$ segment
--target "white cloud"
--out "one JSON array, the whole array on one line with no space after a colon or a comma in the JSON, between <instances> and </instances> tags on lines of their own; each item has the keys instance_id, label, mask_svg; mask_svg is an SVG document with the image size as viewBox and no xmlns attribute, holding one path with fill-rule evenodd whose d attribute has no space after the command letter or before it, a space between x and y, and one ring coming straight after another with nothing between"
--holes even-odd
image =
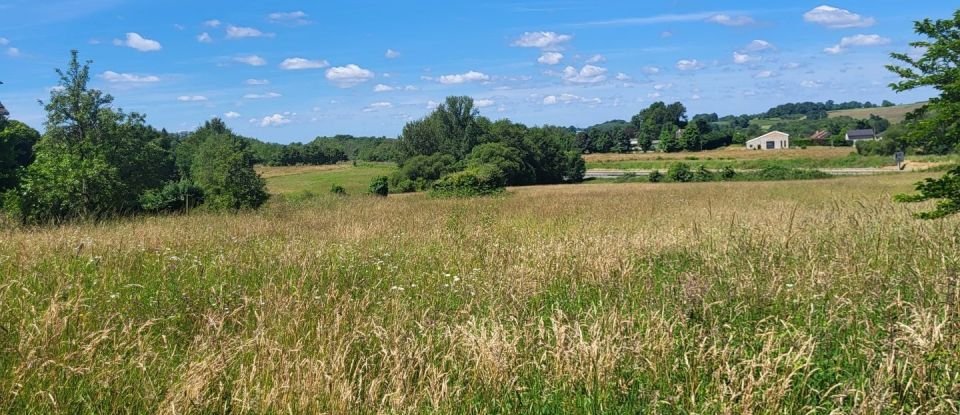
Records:
<instances>
[{"instance_id":1,"label":"white cloud","mask_svg":"<svg viewBox=\"0 0 960 415\"><path fill-rule=\"evenodd\" d=\"M620 81L630 81L632 78L628 75L624 73L621 72L616 75L616 79Z\"/></svg>"},{"instance_id":2,"label":"white cloud","mask_svg":"<svg viewBox=\"0 0 960 415\"><path fill-rule=\"evenodd\" d=\"M378 84L373 88L374 92L379 92L377 93L395 91L396 89L397 88L388 85L382 84Z\"/></svg>"},{"instance_id":3,"label":"white cloud","mask_svg":"<svg viewBox=\"0 0 960 415\"><path fill-rule=\"evenodd\" d=\"M602 55L598 54L593 56L586 60L586 64L591 64L605 62L606 58Z\"/></svg>"},{"instance_id":4,"label":"white cloud","mask_svg":"<svg viewBox=\"0 0 960 415\"><path fill-rule=\"evenodd\" d=\"M662 97L662 94L659 92L652 92L647 95L648 98L652 99L656 99Z\"/></svg>"},{"instance_id":5,"label":"white cloud","mask_svg":"<svg viewBox=\"0 0 960 415\"><path fill-rule=\"evenodd\" d=\"M222 23L221 21L214 19L210 20L208 20L204 22L203 21L203 26L214 28L215 28L219 27Z\"/></svg>"},{"instance_id":6,"label":"white cloud","mask_svg":"<svg viewBox=\"0 0 960 415\"><path fill-rule=\"evenodd\" d=\"M7 55L13 57L18 57L22 54L21 53L20 49L15 47L11 47L7 49Z\"/></svg>"},{"instance_id":7,"label":"white cloud","mask_svg":"<svg viewBox=\"0 0 960 415\"><path fill-rule=\"evenodd\" d=\"M273 23L276 23L292 25L306 25L312 22L306 18L309 16L303 11L296 11L292 12L279 12L268 14L268 20Z\"/></svg>"},{"instance_id":8,"label":"white cloud","mask_svg":"<svg viewBox=\"0 0 960 415\"><path fill-rule=\"evenodd\" d=\"M401 55L399 52L392 49L388 49L385 53L385 57L388 59L395 59L400 57Z\"/></svg>"},{"instance_id":9,"label":"white cloud","mask_svg":"<svg viewBox=\"0 0 960 415\"><path fill-rule=\"evenodd\" d=\"M764 70L759 72L754 75L754 78L761 79L770 78L776 76L776 73L772 71L768 70Z\"/></svg>"},{"instance_id":10,"label":"white cloud","mask_svg":"<svg viewBox=\"0 0 960 415\"><path fill-rule=\"evenodd\" d=\"M670 31L662 31L660 35L661 38L669 38L673 36L673 33Z\"/></svg>"},{"instance_id":11,"label":"white cloud","mask_svg":"<svg viewBox=\"0 0 960 415\"><path fill-rule=\"evenodd\" d=\"M247 94L242 97L245 99L267 99L278 98L282 96L281 94L274 92L269 92L264 94L254 94L256 93Z\"/></svg>"},{"instance_id":12,"label":"white cloud","mask_svg":"<svg viewBox=\"0 0 960 415\"><path fill-rule=\"evenodd\" d=\"M702 97L698 94L693 94L690 99L693 100L700 100Z\"/></svg>"},{"instance_id":13,"label":"white cloud","mask_svg":"<svg viewBox=\"0 0 960 415\"><path fill-rule=\"evenodd\" d=\"M663 84L656 84L652 87L656 90L660 91L670 89L673 87L673 83L667 83Z\"/></svg>"},{"instance_id":14,"label":"white cloud","mask_svg":"<svg viewBox=\"0 0 960 415\"><path fill-rule=\"evenodd\" d=\"M677 69L682 71L686 71L702 69L704 66L704 64L695 59L691 60L683 59L678 61L676 65Z\"/></svg>"},{"instance_id":15,"label":"white cloud","mask_svg":"<svg viewBox=\"0 0 960 415\"><path fill-rule=\"evenodd\" d=\"M252 38L265 37L274 36L271 34L265 33L255 28L250 27L246 27L232 26L233 25L227 27L226 32L228 39L233 39Z\"/></svg>"},{"instance_id":16,"label":"white cloud","mask_svg":"<svg viewBox=\"0 0 960 415\"><path fill-rule=\"evenodd\" d=\"M829 54L838 54L843 52L851 47L862 47L886 45L892 42L890 39L875 34L869 35L860 34L852 36L843 37L840 42L832 47L825 48L824 51Z\"/></svg>"},{"instance_id":17,"label":"white cloud","mask_svg":"<svg viewBox=\"0 0 960 415\"><path fill-rule=\"evenodd\" d=\"M474 103L475 107L479 108L483 108L490 107L496 104L496 101L489 99L479 99L474 101Z\"/></svg>"},{"instance_id":18,"label":"white cloud","mask_svg":"<svg viewBox=\"0 0 960 415\"><path fill-rule=\"evenodd\" d=\"M801 86L805 87L806 88L819 88L823 86L822 82L818 81L808 80L806 80L801 82Z\"/></svg>"},{"instance_id":19,"label":"white cloud","mask_svg":"<svg viewBox=\"0 0 960 415\"><path fill-rule=\"evenodd\" d=\"M340 67L334 67L327 70L326 75L327 79L342 88L349 88L368 81L375 77L374 72L360 67L354 64L350 64Z\"/></svg>"},{"instance_id":20,"label":"white cloud","mask_svg":"<svg viewBox=\"0 0 960 415\"><path fill-rule=\"evenodd\" d=\"M197 41L201 43L211 43L213 42L213 38L206 32L204 32L197 36Z\"/></svg>"},{"instance_id":21,"label":"white cloud","mask_svg":"<svg viewBox=\"0 0 960 415\"><path fill-rule=\"evenodd\" d=\"M224 114L224 116L225 118L232 119L238 118L242 115L238 113L233 111L231 111Z\"/></svg>"},{"instance_id":22,"label":"white cloud","mask_svg":"<svg viewBox=\"0 0 960 415\"><path fill-rule=\"evenodd\" d=\"M196 102L207 101L208 99L207 97L198 95L185 95L184 96L180 96L176 99L182 102Z\"/></svg>"},{"instance_id":23,"label":"white cloud","mask_svg":"<svg viewBox=\"0 0 960 415\"><path fill-rule=\"evenodd\" d=\"M295 70L318 69L326 68L330 66L329 62L325 60L311 60L299 57L285 59L280 65L283 70Z\"/></svg>"},{"instance_id":24,"label":"white cloud","mask_svg":"<svg viewBox=\"0 0 960 415\"><path fill-rule=\"evenodd\" d=\"M716 14L706 19L707 22L714 23L726 26L736 27L750 25L755 23L754 19L748 16L732 16L725 14Z\"/></svg>"},{"instance_id":25,"label":"white cloud","mask_svg":"<svg viewBox=\"0 0 960 415\"><path fill-rule=\"evenodd\" d=\"M247 79L245 82L246 85L251 85L255 86L264 85L269 85L271 81L264 79Z\"/></svg>"},{"instance_id":26,"label":"white cloud","mask_svg":"<svg viewBox=\"0 0 960 415\"><path fill-rule=\"evenodd\" d=\"M759 58L745 53L733 52L733 61L737 64L745 64L754 61L759 60Z\"/></svg>"},{"instance_id":27,"label":"white cloud","mask_svg":"<svg viewBox=\"0 0 960 415\"><path fill-rule=\"evenodd\" d=\"M579 70L571 66L567 66L562 73L562 77L565 81L575 83L597 83L605 81L607 69L592 65L586 65Z\"/></svg>"},{"instance_id":28,"label":"white cloud","mask_svg":"<svg viewBox=\"0 0 960 415\"><path fill-rule=\"evenodd\" d=\"M101 77L108 82L115 83L153 83L161 81L159 77L151 75L142 76L126 73L119 73L112 71L107 71L101 74Z\"/></svg>"},{"instance_id":29,"label":"white cloud","mask_svg":"<svg viewBox=\"0 0 960 415\"><path fill-rule=\"evenodd\" d=\"M826 5L822 5L811 10L804 14L804 20L810 23L818 24L830 28L861 28L873 26L876 22L875 18L861 16L848 10L838 8Z\"/></svg>"},{"instance_id":30,"label":"white cloud","mask_svg":"<svg viewBox=\"0 0 960 415\"><path fill-rule=\"evenodd\" d=\"M760 52L770 50L776 50L775 46L769 42L764 40L754 40L748 44L744 49L744 51L749 52Z\"/></svg>"},{"instance_id":31,"label":"white cloud","mask_svg":"<svg viewBox=\"0 0 960 415\"><path fill-rule=\"evenodd\" d=\"M272 114L274 115L264 117L260 122L260 127L275 127L284 125L293 122L288 118L281 114Z\"/></svg>"},{"instance_id":32,"label":"white cloud","mask_svg":"<svg viewBox=\"0 0 960 415\"><path fill-rule=\"evenodd\" d=\"M126 33L126 40L115 39L113 42L115 46L124 46L132 48L142 52L147 52L158 51L162 49L162 45L157 41L145 38L139 34L134 32Z\"/></svg>"},{"instance_id":33,"label":"white cloud","mask_svg":"<svg viewBox=\"0 0 960 415\"><path fill-rule=\"evenodd\" d=\"M787 70L792 69L796 69L802 66L798 63L794 62L789 62L782 65L781 64L781 69Z\"/></svg>"},{"instance_id":34,"label":"white cloud","mask_svg":"<svg viewBox=\"0 0 960 415\"><path fill-rule=\"evenodd\" d=\"M0 37L0 46L5 46L10 44L8 43L10 43L8 39L3 37Z\"/></svg>"},{"instance_id":35,"label":"white cloud","mask_svg":"<svg viewBox=\"0 0 960 415\"><path fill-rule=\"evenodd\" d=\"M373 112L381 110L393 108L393 104L389 102L376 102L371 104L367 107L363 109L363 112Z\"/></svg>"},{"instance_id":36,"label":"white cloud","mask_svg":"<svg viewBox=\"0 0 960 415\"><path fill-rule=\"evenodd\" d=\"M490 80L490 76L480 72L474 71L468 71L468 72L461 74L444 75L438 78L438 82L445 84L461 84L471 82L481 82Z\"/></svg>"},{"instance_id":37,"label":"white cloud","mask_svg":"<svg viewBox=\"0 0 960 415\"><path fill-rule=\"evenodd\" d=\"M555 52L545 52L539 57L537 61L542 64L551 65L555 65L561 62L564 57L563 53Z\"/></svg>"},{"instance_id":38,"label":"white cloud","mask_svg":"<svg viewBox=\"0 0 960 415\"><path fill-rule=\"evenodd\" d=\"M654 75L658 74L662 71L659 67L653 66L647 66L643 68L643 72L648 75Z\"/></svg>"},{"instance_id":39,"label":"white cloud","mask_svg":"<svg viewBox=\"0 0 960 415\"><path fill-rule=\"evenodd\" d=\"M526 32L518 39L513 42L511 46L519 47L549 49L556 48L573 39L572 35L559 34L555 32L547 32Z\"/></svg>"},{"instance_id":40,"label":"white cloud","mask_svg":"<svg viewBox=\"0 0 960 415\"><path fill-rule=\"evenodd\" d=\"M565 93L560 95L550 95L543 98L542 103L545 105L568 104L575 103L598 104L602 103L602 100L598 98L586 98L572 94Z\"/></svg>"},{"instance_id":41,"label":"white cloud","mask_svg":"<svg viewBox=\"0 0 960 415\"><path fill-rule=\"evenodd\" d=\"M267 64L266 60L256 55L249 55L247 56L242 56L234 58L235 61L243 63L248 65L255 66L263 66Z\"/></svg>"},{"instance_id":42,"label":"white cloud","mask_svg":"<svg viewBox=\"0 0 960 415\"><path fill-rule=\"evenodd\" d=\"M426 105L426 109L429 110L433 110L439 107L440 105L440 103L435 101L429 100Z\"/></svg>"}]
</instances>

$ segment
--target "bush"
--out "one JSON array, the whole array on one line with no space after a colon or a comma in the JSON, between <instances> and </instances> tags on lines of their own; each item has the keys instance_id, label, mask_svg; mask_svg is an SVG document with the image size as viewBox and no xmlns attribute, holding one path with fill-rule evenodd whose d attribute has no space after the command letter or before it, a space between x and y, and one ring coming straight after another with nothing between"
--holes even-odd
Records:
<instances>
[{"instance_id":1,"label":"bush","mask_svg":"<svg viewBox=\"0 0 960 415\"><path fill-rule=\"evenodd\" d=\"M195 157L191 171L194 182L203 189L207 206L212 209L221 210L255 209L264 204L268 199L265 180L259 176L254 169L253 153L249 151L247 143L230 134L217 134L207 138L200 146Z\"/></svg>"},{"instance_id":2,"label":"bush","mask_svg":"<svg viewBox=\"0 0 960 415\"><path fill-rule=\"evenodd\" d=\"M586 173L586 164L580 153L572 151L566 153L566 167L564 177L566 181L575 183L582 182Z\"/></svg>"},{"instance_id":3,"label":"bush","mask_svg":"<svg viewBox=\"0 0 960 415\"><path fill-rule=\"evenodd\" d=\"M508 185L523 185L535 183L536 177L533 168L524 162L520 150L506 145L502 143L488 143L474 147L471 153L468 157L468 166L475 167L487 164L492 165L502 171Z\"/></svg>"},{"instance_id":4,"label":"bush","mask_svg":"<svg viewBox=\"0 0 960 415\"><path fill-rule=\"evenodd\" d=\"M923 182L917 184L917 194L911 195L897 195L895 199L899 202L905 202L910 203L934 200L938 201L934 210L916 214L917 217L923 219L937 219L960 213L960 166L953 168L949 171L940 179L927 179Z\"/></svg>"},{"instance_id":5,"label":"bush","mask_svg":"<svg viewBox=\"0 0 960 415\"><path fill-rule=\"evenodd\" d=\"M473 167L463 171L450 174L435 182L430 191L430 195L434 197L471 197L497 194L503 192L506 181L503 172L492 165L482 165Z\"/></svg>"},{"instance_id":6,"label":"bush","mask_svg":"<svg viewBox=\"0 0 960 415\"><path fill-rule=\"evenodd\" d=\"M725 180L731 180L735 178L737 174L735 170L730 166L725 166L722 170L720 174L722 179Z\"/></svg>"},{"instance_id":7,"label":"bush","mask_svg":"<svg viewBox=\"0 0 960 415\"><path fill-rule=\"evenodd\" d=\"M418 185L415 190L424 190L429 184L443 176L459 169L457 161L452 155L438 153L428 156L415 156L408 159L403 163L399 170L390 177L389 184L393 187L400 188L401 182L408 181Z\"/></svg>"},{"instance_id":8,"label":"bush","mask_svg":"<svg viewBox=\"0 0 960 415\"><path fill-rule=\"evenodd\" d=\"M858 154L865 156L871 155L886 156L892 156L899 151L905 150L902 144L890 139L883 139L876 141L866 141L857 143L855 147Z\"/></svg>"},{"instance_id":9,"label":"bush","mask_svg":"<svg viewBox=\"0 0 960 415\"><path fill-rule=\"evenodd\" d=\"M700 165L696 171L694 176L695 181L702 182L710 182L715 180L714 173L709 170L704 166Z\"/></svg>"},{"instance_id":10,"label":"bush","mask_svg":"<svg viewBox=\"0 0 960 415\"><path fill-rule=\"evenodd\" d=\"M796 180L806 180L830 178L831 175L818 170L795 169L777 166L771 166L763 169L748 176L748 177L756 180L769 181Z\"/></svg>"},{"instance_id":11,"label":"bush","mask_svg":"<svg viewBox=\"0 0 960 415\"><path fill-rule=\"evenodd\" d=\"M181 212L188 211L190 208L202 205L204 200L203 191L200 187L189 181L185 180L175 182L169 182L160 189L150 190L144 193L140 198L140 202L144 211L157 213Z\"/></svg>"},{"instance_id":12,"label":"bush","mask_svg":"<svg viewBox=\"0 0 960 415\"><path fill-rule=\"evenodd\" d=\"M331 194L339 196L345 196L347 195L347 191L344 187L340 185L334 184L331 188Z\"/></svg>"},{"instance_id":13,"label":"bush","mask_svg":"<svg viewBox=\"0 0 960 415\"><path fill-rule=\"evenodd\" d=\"M370 193L378 196L385 197L389 195L389 178L385 176L381 176L374 179L371 183L369 187L369 191Z\"/></svg>"},{"instance_id":14,"label":"bush","mask_svg":"<svg viewBox=\"0 0 960 415\"><path fill-rule=\"evenodd\" d=\"M677 182L689 182L694 179L694 175L689 166L683 163L675 163L670 166L666 176L672 181Z\"/></svg>"},{"instance_id":15,"label":"bush","mask_svg":"<svg viewBox=\"0 0 960 415\"><path fill-rule=\"evenodd\" d=\"M658 170L654 170L649 174L648 179L648 181L652 183L658 183L662 181L664 177L664 175Z\"/></svg>"}]
</instances>

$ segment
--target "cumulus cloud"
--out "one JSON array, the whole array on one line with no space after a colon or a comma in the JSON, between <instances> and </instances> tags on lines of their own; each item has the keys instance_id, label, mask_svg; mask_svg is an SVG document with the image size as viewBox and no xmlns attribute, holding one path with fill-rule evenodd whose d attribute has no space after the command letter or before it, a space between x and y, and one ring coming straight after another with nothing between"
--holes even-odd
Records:
<instances>
[{"instance_id":1,"label":"cumulus cloud","mask_svg":"<svg viewBox=\"0 0 960 415\"><path fill-rule=\"evenodd\" d=\"M825 48L824 51L829 54L838 54L843 52L852 47L862 47L886 45L890 43L890 39L875 34L869 35L860 34L852 36L843 37L839 43L831 47Z\"/></svg>"},{"instance_id":2,"label":"cumulus cloud","mask_svg":"<svg viewBox=\"0 0 960 415\"><path fill-rule=\"evenodd\" d=\"M566 93L558 95L551 95L544 97L542 103L545 105L569 104L576 103L599 104L603 101L598 98L586 98L572 94Z\"/></svg>"},{"instance_id":3,"label":"cumulus cloud","mask_svg":"<svg viewBox=\"0 0 960 415\"><path fill-rule=\"evenodd\" d=\"M162 45L157 41L145 38L139 34L134 32L131 32L126 34L125 40L116 39L113 41L114 45L128 47L143 52L150 52L162 50Z\"/></svg>"},{"instance_id":4,"label":"cumulus cloud","mask_svg":"<svg viewBox=\"0 0 960 415\"><path fill-rule=\"evenodd\" d=\"M199 95L183 95L185 96L180 96L176 99L181 102L196 102L207 101L208 99L207 97Z\"/></svg>"},{"instance_id":5,"label":"cumulus cloud","mask_svg":"<svg viewBox=\"0 0 960 415\"><path fill-rule=\"evenodd\" d=\"M272 114L274 115L267 116L262 119L259 124L262 127L275 127L280 126L291 123L293 121L281 114Z\"/></svg>"},{"instance_id":6,"label":"cumulus cloud","mask_svg":"<svg viewBox=\"0 0 960 415\"><path fill-rule=\"evenodd\" d=\"M234 58L235 61L249 65L254 66L263 66L267 64L266 60L256 55L249 55L245 56L241 56Z\"/></svg>"},{"instance_id":7,"label":"cumulus cloud","mask_svg":"<svg viewBox=\"0 0 960 415\"><path fill-rule=\"evenodd\" d=\"M589 64L581 68L579 71L575 68L571 66L567 66L562 73L562 77L565 81L575 83L596 83L603 82L606 78L607 69Z\"/></svg>"},{"instance_id":8,"label":"cumulus cloud","mask_svg":"<svg viewBox=\"0 0 960 415\"><path fill-rule=\"evenodd\" d=\"M744 64L760 59L758 58L744 53L734 52L733 55L733 59L734 63L739 64Z\"/></svg>"},{"instance_id":9,"label":"cumulus cloud","mask_svg":"<svg viewBox=\"0 0 960 415\"><path fill-rule=\"evenodd\" d=\"M360 67L355 64L350 64L340 67L334 67L327 70L326 74L326 78L341 88L349 88L368 81L375 77L374 72Z\"/></svg>"},{"instance_id":10,"label":"cumulus cloud","mask_svg":"<svg viewBox=\"0 0 960 415\"><path fill-rule=\"evenodd\" d=\"M683 59L678 61L676 65L677 69L683 71L698 70L703 68L704 64L695 59L690 60L686 59Z\"/></svg>"},{"instance_id":11,"label":"cumulus cloud","mask_svg":"<svg viewBox=\"0 0 960 415\"><path fill-rule=\"evenodd\" d=\"M0 46L5 46L10 44L8 43L10 43L8 39L3 37L0 37Z\"/></svg>"},{"instance_id":12,"label":"cumulus cloud","mask_svg":"<svg viewBox=\"0 0 960 415\"><path fill-rule=\"evenodd\" d=\"M489 99L479 99L474 101L474 106L478 108L483 108L490 107L496 104L496 101Z\"/></svg>"},{"instance_id":13,"label":"cumulus cloud","mask_svg":"<svg viewBox=\"0 0 960 415\"><path fill-rule=\"evenodd\" d=\"M218 27L222 24L220 20L215 19L211 19L203 22L203 26L214 28Z\"/></svg>"},{"instance_id":14,"label":"cumulus cloud","mask_svg":"<svg viewBox=\"0 0 960 415\"><path fill-rule=\"evenodd\" d=\"M707 22L714 23L726 26L734 27L747 26L755 23L755 20L751 17L742 15L738 16L732 16L725 14L716 14L706 19Z\"/></svg>"},{"instance_id":15,"label":"cumulus cloud","mask_svg":"<svg viewBox=\"0 0 960 415\"><path fill-rule=\"evenodd\" d=\"M20 49L15 47L9 47L6 52L8 56L14 57L18 57L22 54L21 53Z\"/></svg>"},{"instance_id":16,"label":"cumulus cloud","mask_svg":"<svg viewBox=\"0 0 960 415\"><path fill-rule=\"evenodd\" d=\"M269 85L271 81L264 79L247 79L245 82L246 85L258 86L261 85Z\"/></svg>"},{"instance_id":17,"label":"cumulus cloud","mask_svg":"<svg viewBox=\"0 0 960 415\"><path fill-rule=\"evenodd\" d=\"M818 81L810 80L805 80L800 83L800 85L806 88L819 88L823 86L822 82Z\"/></svg>"},{"instance_id":18,"label":"cumulus cloud","mask_svg":"<svg viewBox=\"0 0 960 415\"><path fill-rule=\"evenodd\" d=\"M554 65L559 64L564 57L563 53L555 52L545 52L539 57L537 61L542 64L550 65Z\"/></svg>"},{"instance_id":19,"label":"cumulus cloud","mask_svg":"<svg viewBox=\"0 0 960 415\"><path fill-rule=\"evenodd\" d=\"M776 73L772 71L768 70L764 70L759 72L754 75L754 78L758 79L762 79L769 78L776 76Z\"/></svg>"},{"instance_id":20,"label":"cumulus cloud","mask_svg":"<svg viewBox=\"0 0 960 415\"><path fill-rule=\"evenodd\" d=\"M246 27L232 26L233 25L227 27L226 32L228 39L238 39L249 38L268 37L273 34L265 33L255 28L250 27Z\"/></svg>"},{"instance_id":21,"label":"cumulus cloud","mask_svg":"<svg viewBox=\"0 0 960 415\"><path fill-rule=\"evenodd\" d=\"M379 92L377 93L395 91L396 89L397 88L388 85L382 84L378 84L373 88L374 92Z\"/></svg>"},{"instance_id":22,"label":"cumulus cloud","mask_svg":"<svg viewBox=\"0 0 960 415\"><path fill-rule=\"evenodd\" d=\"M363 109L363 112L373 112L381 110L393 108L393 104L390 102L375 102Z\"/></svg>"},{"instance_id":23,"label":"cumulus cloud","mask_svg":"<svg viewBox=\"0 0 960 415\"><path fill-rule=\"evenodd\" d=\"M822 5L809 11L804 14L804 21L816 24L831 28L861 28L873 26L877 21L871 17L865 17L847 10L826 5Z\"/></svg>"},{"instance_id":24,"label":"cumulus cloud","mask_svg":"<svg viewBox=\"0 0 960 415\"><path fill-rule=\"evenodd\" d=\"M329 62L325 60L311 60L299 57L285 59L280 65L283 70L296 70L319 69L326 68L330 66Z\"/></svg>"},{"instance_id":25,"label":"cumulus cloud","mask_svg":"<svg viewBox=\"0 0 960 415\"><path fill-rule=\"evenodd\" d=\"M224 114L224 117L228 119L233 119L238 118L242 115L238 113L233 111L231 111Z\"/></svg>"},{"instance_id":26,"label":"cumulus cloud","mask_svg":"<svg viewBox=\"0 0 960 415\"><path fill-rule=\"evenodd\" d=\"M557 48L573 39L573 36L564 34L559 34L555 32L526 32L519 38L512 43L512 46L517 47L548 49Z\"/></svg>"},{"instance_id":27,"label":"cumulus cloud","mask_svg":"<svg viewBox=\"0 0 960 415\"><path fill-rule=\"evenodd\" d=\"M295 11L293 12L279 12L268 14L268 20L273 23L292 25L306 25L312 22L306 18L309 16L303 11Z\"/></svg>"},{"instance_id":28,"label":"cumulus cloud","mask_svg":"<svg viewBox=\"0 0 960 415\"><path fill-rule=\"evenodd\" d=\"M473 71L468 71L468 72L461 74L444 75L438 78L438 82L442 84L460 84L474 82L484 82L490 80L490 76L481 72Z\"/></svg>"},{"instance_id":29,"label":"cumulus cloud","mask_svg":"<svg viewBox=\"0 0 960 415\"><path fill-rule=\"evenodd\" d=\"M616 75L616 79L619 81L624 81L624 82L632 80L632 78L628 75L624 73L621 72Z\"/></svg>"},{"instance_id":30,"label":"cumulus cloud","mask_svg":"<svg viewBox=\"0 0 960 415\"><path fill-rule=\"evenodd\" d=\"M591 64L605 62L606 60L605 56L601 55L602 54L597 54L587 59L586 62L587 64Z\"/></svg>"},{"instance_id":31,"label":"cumulus cloud","mask_svg":"<svg viewBox=\"0 0 960 415\"><path fill-rule=\"evenodd\" d=\"M206 32L204 32L197 36L197 41L201 43L211 43L213 42L213 38Z\"/></svg>"},{"instance_id":32,"label":"cumulus cloud","mask_svg":"<svg viewBox=\"0 0 960 415\"><path fill-rule=\"evenodd\" d=\"M765 51L776 50L776 47L768 41L758 39L751 42L743 49L746 52L760 52Z\"/></svg>"},{"instance_id":33,"label":"cumulus cloud","mask_svg":"<svg viewBox=\"0 0 960 415\"><path fill-rule=\"evenodd\" d=\"M401 55L399 52L392 49L387 49L384 56L388 59L395 59L400 57Z\"/></svg>"},{"instance_id":34,"label":"cumulus cloud","mask_svg":"<svg viewBox=\"0 0 960 415\"><path fill-rule=\"evenodd\" d=\"M654 75L658 74L662 71L659 67L653 66L647 66L643 68L643 72L648 75Z\"/></svg>"},{"instance_id":35,"label":"cumulus cloud","mask_svg":"<svg viewBox=\"0 0 960 415\"><path fill-rule=\"evenodd\" d=\"M274 92L267 92L269 93L259 94L253 93L244 95L243 98L246 99L267 99L278 98L282 96L281 94Z\"/></svg>"},{"instance_id":36,"label":"cumulus cloud","mask_svg":"<svg viewBox=\"0 0 960 415\"><path fill-rule=\"evenodd\" d=\"M115 83L153 83L161 81L159 77L151 75L142 76L128 73L119 73L112 71L107 71L101 74L101 77L108 82Z\"/></svg>"}]
</instances>

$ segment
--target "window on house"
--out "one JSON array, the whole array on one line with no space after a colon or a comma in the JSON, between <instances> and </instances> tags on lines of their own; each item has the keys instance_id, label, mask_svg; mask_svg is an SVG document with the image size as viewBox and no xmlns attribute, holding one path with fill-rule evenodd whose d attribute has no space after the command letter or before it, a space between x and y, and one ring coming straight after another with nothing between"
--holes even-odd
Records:
<instances>
[{"instance_id":1,"label":"window on house","mask_svg":"<svg viewBox=\"0 0 960 415\"><path fill-rule=\"evenodd\" d=\"M766 144L766 149L775 149L776 147L776 142L771 141L767 141Z\"/></svg>"}]
</instances>

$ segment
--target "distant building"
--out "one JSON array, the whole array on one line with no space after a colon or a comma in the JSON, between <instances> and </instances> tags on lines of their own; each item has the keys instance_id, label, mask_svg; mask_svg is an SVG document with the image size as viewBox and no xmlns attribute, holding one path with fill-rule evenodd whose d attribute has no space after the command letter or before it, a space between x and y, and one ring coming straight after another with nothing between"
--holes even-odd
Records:
<instances>
[{"instance_id":1,"label":"distant building","mask_svg":"<svg viewBox=\"0 0 960 415\"><path fill-rule=\"evenodd\" d=\"M830 137L830 135L829 131L825 130L818 130L812 135L810 137L811 140L825 140Z\"/></svg>"},{"instance_id":2,"label":"distant building","mask_svg":"<svg viewBox=\"0 0 960 415\"><path fill-rule=\"evenodd\" d=\"M846 140L851 142L866 141L871 141L878 140L879 138L876 133L873 129L864 129L860 130L851 130L847 132L846 136Z\"/></svg>"},{"instance_id":3,"label":"distant building","mask_svg":"<svg viewBox=\"0 0 960 415\"><path fill-rule=\"evenodd\" d=\"M747 148L753 150L759 149L760 150L775 150L790 149L790 135L779 131L773 131L766 134L748 141L747 142Z\"/></svg>"}]
</instances>

